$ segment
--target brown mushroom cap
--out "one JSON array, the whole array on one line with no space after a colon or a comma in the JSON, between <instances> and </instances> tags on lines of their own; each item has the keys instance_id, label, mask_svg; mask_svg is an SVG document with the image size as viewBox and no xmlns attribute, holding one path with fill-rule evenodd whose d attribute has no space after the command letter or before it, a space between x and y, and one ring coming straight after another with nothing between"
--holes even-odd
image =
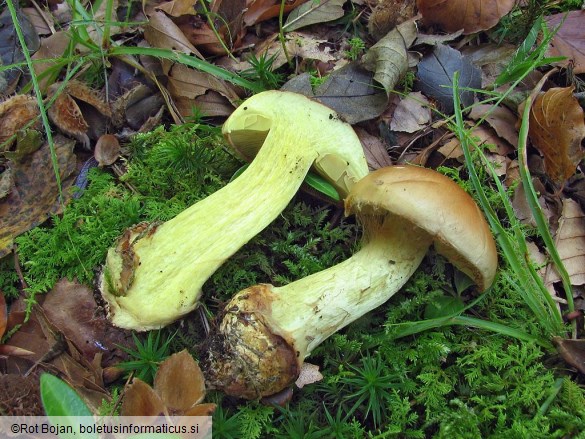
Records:
<instances>
[{"instance_id":1,"label":"brown mushroom cap","mask_svg":"<svg viewBox=\"0 0 585 439\"><path fill-rule=\"evenodd\" d=\"M408 165L382 168L371 173L359 181L352 189L345 201L346 214L355 213L359 215L390 213L401 217L429 233L433 238L435 249L474 281L482 291L486 289L493 283L497 267L497 252L494 240L488 225L482 213L472 198L454 182L438 172L425 168Z\"/></svg>"}]
</instances>

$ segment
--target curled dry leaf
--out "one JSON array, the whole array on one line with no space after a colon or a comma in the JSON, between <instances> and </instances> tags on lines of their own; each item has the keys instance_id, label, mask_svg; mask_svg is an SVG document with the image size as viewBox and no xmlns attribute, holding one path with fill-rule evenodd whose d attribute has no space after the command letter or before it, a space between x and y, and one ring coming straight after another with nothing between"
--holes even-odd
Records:
<instances>
[{"instance_id":1,"label":"curled dry leaf","mask_svg":"<svg viewBox=\"0 0 585 439\"><path fill-rule=\"evenodd\" d=\"M187 54L193 54L202 59L204 58L200 53L191 43L177 25L161 11L156 11L149 16L149 21L144 30L144 36L147 41L152 47L175 50Z\"/></svg>"},{"instance_id":2,"label":"curled dry leaf","mask_svg":"<svg viewBox=\"0 0 585 439\"><path fill-rule=\"evenodd\" d=\"M414 21L408 21L400 25L395 28L368 50L362 60L363 65L367 70L375 72L374 79L382 85L388 96L405 73L409 66L408 62L407 49L412 45L416 38L417 34L417 29Z\"/></svg>"},{"instance_id":3,"label":"curled dry leaf","mask_svg":"<svg viewBox=\"0 0 585 439\"><path fill-rule=\"evenodd\" d=\"M34 97L26 95L16 95L0 103L0 151L5 151L9 149L15 139L15 135L22 129L27 127L35 129L40 128L39 110L37 102ZM13 138L8 144L4 143Z\"/></svg>"},{"instance_id":4,"label":"curled dry leaf","mask_svg":"<svg viewBox=\"0 0 585 439\"><path fill-rule=\"evenodd\" d=\"M120 145L118 139L114 135L110 134L103 134L98 140L94 152L94 157L98 163L99 167L108 166L112 164L119 158L120 152Z\"/></svg>"},{"instance_id":5,"label":"curled dry leaf","mask_svg":"<svg viewBox=\"0 0 585 439\"><path fill-rule=\"evenodd\" d=\"M529 136L533 144L544 157L545 172L556 182L563 183L575 173L576 167L585 155L580 145L585 135L585 129L584 112L577 100L573 95L573 87L566 88L552 88L541 94L535 99L530 112Z\"/></svg>"},{"instance_id":6,"label":"curled dry leaf","mask_svg":"<svg viewBox=\"0 0 585 439\"><path fill-rule=\"evenodd\" d=\"M564 360L570 365L576 368L580 373L585 375L585 340L581 339L580 340L564 339L560 337L553 337L553 341L556 346L559 353Z\"/></svg>"},{"instance_id":7,"label":"curled dry leaf","mask_svg":"<svg viewBox=\"0 0 585 439\"><path fill-rule=\"evenodd\" d=\"M515 4L515 0L495 0L491 1L479 0L417 0L417 6L420 13L422 14L424 23L428 25L437 25L447 32L452 32L463 29L464 34L469 34L489 29L496 25L502 17L510 12Z\"/></svg>"}]
</instances>

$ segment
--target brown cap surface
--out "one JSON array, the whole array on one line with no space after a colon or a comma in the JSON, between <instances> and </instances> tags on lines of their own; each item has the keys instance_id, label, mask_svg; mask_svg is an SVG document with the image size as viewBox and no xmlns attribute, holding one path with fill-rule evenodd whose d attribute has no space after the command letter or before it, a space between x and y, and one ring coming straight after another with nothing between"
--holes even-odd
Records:
<instances>
[{"instance_id":1,"label":"brown cap surface","mask_svg":"<svg viewBox=\"0 0 585 439\"><path fill-rule=\"evenodd\" d=\"M432 236L436 250L467 275L484 291L493 283L497 267L497 252L494 240L488 225L482 213L472 198L452 180L437 172L429 169L408 165L406 166L395 166L378 169L362 179L353 187L345 202L346 213L366 214L379 214L385 211L399 216L425 230Z\"/></svg>"}]
</instances>

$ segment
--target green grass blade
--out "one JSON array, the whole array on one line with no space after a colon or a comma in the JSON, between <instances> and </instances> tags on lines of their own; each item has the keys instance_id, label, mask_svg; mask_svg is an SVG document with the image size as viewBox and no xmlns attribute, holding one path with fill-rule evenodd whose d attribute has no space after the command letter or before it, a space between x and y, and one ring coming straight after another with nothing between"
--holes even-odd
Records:
<instances>
[{"instance_id":1,"label":"green grass blade","mask_svg":"<svg viewBox=\"0 0 585 439\"><path fill-rule=\"evenodd\" d=\"M186 54L175 52L171 50L158 48L126 47L117 46L109 48L108 52L108 56L142 55L151 56L172 61L183 64L196 69L210 74L216 77L230 82L253 92L258 93L262 91L262 87L250 81L244 79L236 74L207 62Z\"/></svg>"}]
</instances>

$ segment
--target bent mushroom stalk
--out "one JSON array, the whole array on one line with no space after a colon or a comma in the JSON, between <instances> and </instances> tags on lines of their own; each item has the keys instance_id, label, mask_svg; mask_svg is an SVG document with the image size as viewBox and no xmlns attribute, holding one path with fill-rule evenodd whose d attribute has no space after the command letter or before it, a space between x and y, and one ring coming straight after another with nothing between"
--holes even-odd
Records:
<instances>
[{"instance_id":1,"label":"bent mushroom stalk","mask_svg":"<svg viewBox=\"0 0 585 439\"><path fill-rule=\"evenodd\" d=\"M210 341L204 364L208 383L231 395L251 399L276 393L294 381L305 358L326 338L371 310L381 305L400 289L417 268L431 245L471 278L482 291L493 283L497 264L497 255L494 241L484 217L469 195L448 178L432 170L410 166L395 166L375 171L356 184L346 200L346 213L356 213L364 227L364 242L361 250L342 263L282 287L265 284L254 286L240 292L226 305L218 333Z\"/></svg>"},{"instance_id":2,"label":"bent mushroom stalk","mask_svg":"<svg viewBox=\"0 0 585 439\"><path fill-rule=\"evenodd\" d=\"M101 292L108 305L111 320L114 325L129 329L144 330L162 327L191 311L197 306L203 284L217 269L228 258L275 219L293 197L311 167L334 185L342 197L346 196L353 184L369 172L361 144L351 126L339 120L334 111L301 95L288 92L268 91L254 96L242 103L223 125L224 136L237 152L252 162L240 176L220 190L195 204L164 224L140 224L126 231L114 247L109 250L100 283Z\"/></svg>"}]
</instances>

